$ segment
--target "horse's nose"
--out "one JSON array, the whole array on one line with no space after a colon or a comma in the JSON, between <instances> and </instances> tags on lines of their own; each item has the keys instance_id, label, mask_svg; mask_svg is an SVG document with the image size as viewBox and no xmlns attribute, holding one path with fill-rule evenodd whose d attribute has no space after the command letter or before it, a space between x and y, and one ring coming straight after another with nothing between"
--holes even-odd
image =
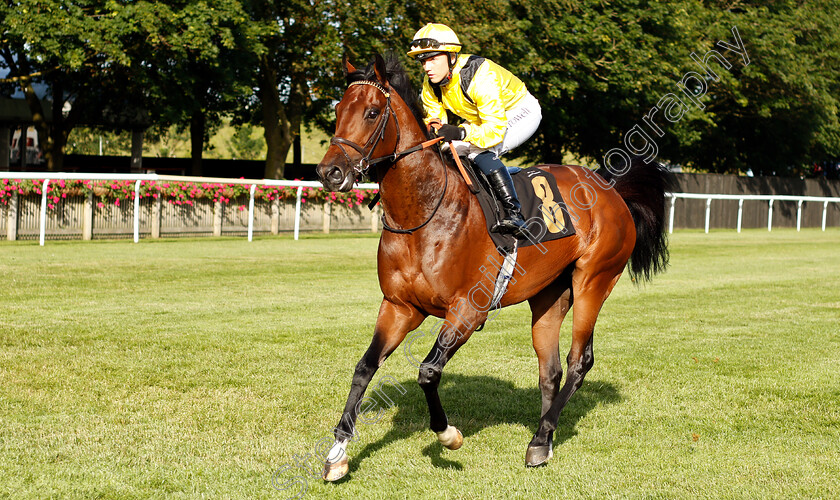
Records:
<instances>
[{"instance_id":1,"label":"horse's nose","mask_svg":"<svg viewBox=\"0 0 840 500\"><path fill-rule=\"evenodd\" d=\"M322 182L326 182L332 184L340 184L343 180L344 176L342 172L339 167L332 165L326 165L318 168L317 171L318 175Z\"/></svg>"}]
</instances>

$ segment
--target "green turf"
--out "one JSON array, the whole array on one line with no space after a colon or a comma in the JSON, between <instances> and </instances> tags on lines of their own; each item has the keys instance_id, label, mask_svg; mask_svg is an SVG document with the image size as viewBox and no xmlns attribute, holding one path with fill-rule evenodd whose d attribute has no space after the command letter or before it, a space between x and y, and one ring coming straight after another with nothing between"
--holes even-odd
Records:
<instances>
[{"instance_id":1,"label":"green turf","mask_svg":"<svg viewBox=\"0 0 840 500\"><path fill-rule=\"evenodd\" d=\"M742 498L839 497L840 483L840 230L818 231L677 232L671 239L671 268L642 289L623 278L602 311L595 335L595 366L562 415L555 440L555 456L546 468L525 469L523 455L540 416L536 359L531 347L527 304L510 307L459 351L444 373L440 391L451 422L464 432L465 446L455 452L443 449L428 428L428 412L414 370L400 348L376 374L393 376L406 390L384 389L392 401L379 422L358 425L359 438L350 445L351 473L336 485L308 478L305 498ZM315 459L305 457L334 427L343 407L353 368L368 344L381 297L375 275L376 238L356 235L340 237L225 239L143 241L49 242L42 248L29 241L0 244L0 497L54 498L287 498L297 492L295 486L280 493L271 486L272 474L297 459L317 469ZM274 477L280 485L305 472L294 466ZM569 320L561 332L562 357L569 344ZM431 346L430 337L416 342L420 356Z\"/></svg>"}]
</instances>

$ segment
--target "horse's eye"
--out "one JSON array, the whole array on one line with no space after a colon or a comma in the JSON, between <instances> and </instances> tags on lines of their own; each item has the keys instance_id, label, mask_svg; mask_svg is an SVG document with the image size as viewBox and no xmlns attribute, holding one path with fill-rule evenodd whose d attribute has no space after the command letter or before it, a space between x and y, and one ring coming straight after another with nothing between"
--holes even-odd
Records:
<instances>
[{"instance_id":1,"label":"horse's eye","mask_svg":"<svg viewBox=\"0 0 840 500\"><path fill-rule=\"evenodd\" d=\"M379 114L380 110L376 108L372 108L367 111L365 118L368 119L372 119L376 118Z\"/></svg>"}]
</instances>

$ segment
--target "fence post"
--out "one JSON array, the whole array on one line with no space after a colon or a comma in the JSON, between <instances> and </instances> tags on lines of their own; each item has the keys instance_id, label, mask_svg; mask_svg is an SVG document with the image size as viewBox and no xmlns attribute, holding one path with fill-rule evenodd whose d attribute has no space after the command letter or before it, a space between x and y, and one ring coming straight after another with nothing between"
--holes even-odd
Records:
<instances>
[{"instance_id":1,"label":"fence post","mask_svg":"<svg viewBox=\"0 0 840 500\"><path fill-rule=\"evenodd\" d=\"M797 231L800 231L801 223L801 216L803 200L799 199L797 203Z\"/></svg>"},{"instance_id":2,"label":"fence post","mask_svg":"<svg viewBox=\"0 0 840 500\"><path fill-rule=\"evenodd\" d=\"M44 246L45 242L45 234L47 202L47 190L49 183L49 179L44 179L42 187L42 195L40 217L40 233L39 242L40 246Z\"/></svg>"},{"instance_id":3,"label":"fence post","mask_svg":"<svg viewBox=\"0 0 840 500\"><path fill-rule=\"evenodd\" d=\"M279 220L280 202L279 197L272 200L271 205L271 234L275 235L279 234Z\"/></svg>"},{"instance_id":4,"label":"fence post","mask_svg":"<svg viewBox=\"0 0 840 500\"><path fill-rule=\"evenodd\" d=\"M138 179L135 183L134 188L134 221L133 225L134 235L134 242L139 243L140 208L140 186L142 181Z\"/></svg>"},{"instance_id":5,"label":"fence post","mask_svg":"<svg viewBox=\"0 0 840 500\"><path fill-rule=\"evenodd\" d=\"M248 234L248 241L251 242L253 238L254 213L255 195L255 191L257 185L253 184L250 186L249 197Z\"/></svg>"},{"instance_id":6,"label":"fence post","mask_svg":"<svg viewBox=\"0 0 840 500\"><path fill-rule=\"evenodd\" d=\"M223 201L215 201L214 206L213 234L213 235L217 237L221 236L222 232L223 208Z\"/></svg>"},{"instance_id":7,"label":"fence post","mask_svg":"<svg viewBox=\"0 0 840 500\"><path fill-rule=\"evenodd\" d=\"M159 193L154 199L152 211L151 232L151 237L158 240L161 236L161 229L162 207L162 197Z\"/></svg>"},{"instance_id":8,"label":"fence post","mask_svg":"<svg viewBox=\"0 0 840 500\"><path fill-rule=\"evenodd\" d=\"M828 201L824 201L823 207L822 218L822 231L826 231L826 223L827 211Z\"/></svg>"},{"instance_id":9,"label":"fence post","mask_svg":"<svg viewBox=\"0 0 840 500\"><path fill-rule=\"evenodd\" d=\"M742 222L743 204L744 200L743 198L739 199L737 218L737 233L741 233Z\"/></svg>"},{"instance_id":10,"label":"fence post","mask_svg":"<svg viewBox=\"0 0 840 500\"><path fill-rule=\"evenodd\" d=\"M323 205L323 233L329 234L330 230L331 220L331 208L332 204L327 200L325 198Z\"/></svg>"},{"instance_id":11,"label":"fence post","mask_svg":"<svg viewBox=\"0 0 840 500\"><path fill-rule=\"evenodd\" d=\"M18 207L19 199L17 190L11 193L11 199L7 207L7 222L6 226L7 232L7 241L15 241L17 238L18 212Z\"/></svg>"},{"instance_id":12,"label":"fence post","mask_svg":"<svg viewBox=\"0 0 840 500\"><path fill-rule=\"evenodd\" d=\"M771 197L771 199L769 199L768 207L769 205L768 212L768 231L771 231L772 225L773 207L774 201Z\"/></svg>"},{"instance_id":13,"label":"fence post","mask_svg":"<svg viewBox=\"0 0 840 500\"><path fill-rule=\"evenodd\" d=\"M93 192L89 192L85 200L83 210L83 240L92 240L94 205L94 196Z\"/></svg>"},{"instance_id":14,"label":"fence post","mask_svg":"<svg viewBox=\"0 0 840 500\"><path fill-rule=\"evenodd\" d=\"M669 234L673 234L674 223L675 205L677 197L676 194L672 194L671 199L669 218Z\"/></svg>"},{"instance_id":15,"label":"fence post","mask_svg":"<svg viewBox=\"0 0 840 500\"><path fill-rule=\"evenodd\" d=\"M298 240L299 236L300 218L301 208L302 186L298 186L297 190L296 199L295 217L294 230L294 240Z\"/></svg>"},{"instance_id":16,"label":"fence post","mask_svg":"<svg viewBox=\"0 0 840 500\"><path fill-rule=\"evenodd\" d=\"M710 208L712 200L712 198L708 198L706 201L705 218L705 233L709 234L710 218Z\"/></svg>"}]
</instances>

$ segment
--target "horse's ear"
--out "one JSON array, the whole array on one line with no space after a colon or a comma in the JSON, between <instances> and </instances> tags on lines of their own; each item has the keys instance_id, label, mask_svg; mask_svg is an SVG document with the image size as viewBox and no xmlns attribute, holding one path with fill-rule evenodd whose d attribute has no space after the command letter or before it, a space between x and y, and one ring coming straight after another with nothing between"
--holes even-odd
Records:
<instances>
[{"instance_id":1,"label":"horse's ear","mask_svg":"<svg viewBox=\"0 0 840 500\"><path fill-rule=\"evenodd\" d=\"M345 76L356 71L356 69L349 61L349 59L346 53L345 53L343 57L343 64L345 71Z\"/></svg>"},{"instance_id":2,"label":"horse's ear","mask_svg":"<svg viewBox=\"0 0 840 500\"><path fill-rule=\"evenodd\" d=\"M385 62L383 58L380 54L376 54L374 60L374 69L377 80L383 83L387 83L387 79L386 66Z\"/></svg>"}]
</instances>

